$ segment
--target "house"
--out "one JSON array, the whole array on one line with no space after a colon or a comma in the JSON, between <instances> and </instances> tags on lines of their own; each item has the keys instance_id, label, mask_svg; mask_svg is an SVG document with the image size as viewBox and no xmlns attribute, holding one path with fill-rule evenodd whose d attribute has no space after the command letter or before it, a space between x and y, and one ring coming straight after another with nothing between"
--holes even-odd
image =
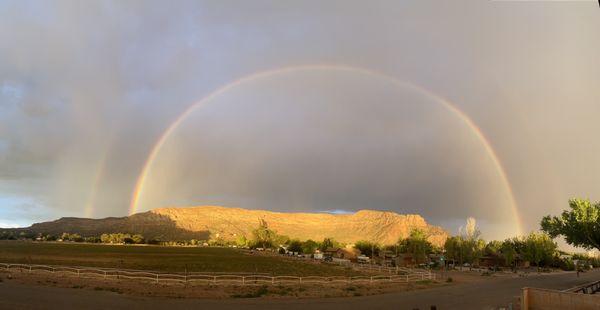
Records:
<instances>
[{"instance_id":1,"label":"house","mask_svg":"<svg viewBox=\"0 0 600 310\"><path fill-rule=\"evenodd\" d=\"M340 248L334 247L329 247L322 251L323 256L326 258L328 257L333 258L333 257L338 258L344 258Z\"/></svg>"},{"instance_id":2,"label":"house","mask_svg":"<svg viewBox=\"0 0 600 310\"><path fill-rule=\"evenodd\" d=\"M356 249L347 247L348 248L341 248L332 247L325 249L322 253L324 258L330 257L331 258L346 259L354 261L356 260L358 255L360 255L360 251Z\"/></svg>"}]
</instances>

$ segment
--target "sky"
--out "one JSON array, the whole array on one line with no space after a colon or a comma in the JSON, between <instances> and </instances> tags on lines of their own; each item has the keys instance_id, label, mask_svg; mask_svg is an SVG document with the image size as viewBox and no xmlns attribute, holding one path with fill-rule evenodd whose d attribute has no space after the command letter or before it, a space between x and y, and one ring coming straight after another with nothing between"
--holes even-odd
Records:
<instances>
[{"instance_id":1,"label":"sky","mask_svg":"<svg viewBox=\"0 0 600 310\"><path fill-rule=\"evenodd\" d=\"M485 237L501 238L538 229L542 215L560 213L572 196L600 200L600 122L600 58L600 10L596 1L255 1L131 1L0 1L0 227L16 227L66 216L100 217L129 215L136 188L142 187L134 211L171 206L217 205L288 212L350 212L366 209L422 214L426 220L455 233L469 215L477 219Z\"/></svg>"}]
</instances>

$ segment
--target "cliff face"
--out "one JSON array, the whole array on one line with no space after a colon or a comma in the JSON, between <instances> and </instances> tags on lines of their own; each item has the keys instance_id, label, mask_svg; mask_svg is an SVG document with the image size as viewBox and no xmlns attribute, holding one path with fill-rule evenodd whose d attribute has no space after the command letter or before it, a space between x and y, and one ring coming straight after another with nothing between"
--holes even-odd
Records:
<instances>
[{"instance_id":1,"label":"cliff face","mask_svg":"<svg viewBox=\"0 0 600 310\"><path fill-rule=\"evenodd\" d=\"M442 245L448 234L439 227L428 225L420 215L402 215L392 212L362 210L355 213L338 215L319 213L285 213L214 206L203 206L184 208L161 208L120 218L91 219L75 218L62 218L56 221L34 224L28 230L44 233L59 234L63 232L76 233L86 236L117 232L142 234L147 238L158 238L164 240L205 239L217 237L232 241L241 235L251 237L251 231L257 227L261 218L277 233L302 240L311 239L319 241L328 236L344 243L353 243L359 240L374 241L385 244L392 244L400 238L407 237L412 229L423 229L429 236L429 240L435 245Z\"/></svg>"}]
</instances>

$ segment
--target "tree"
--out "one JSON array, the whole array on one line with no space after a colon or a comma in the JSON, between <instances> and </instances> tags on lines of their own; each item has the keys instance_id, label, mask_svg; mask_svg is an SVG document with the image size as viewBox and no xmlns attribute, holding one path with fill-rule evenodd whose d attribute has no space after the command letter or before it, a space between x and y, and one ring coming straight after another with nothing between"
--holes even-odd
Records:
<instances>
[{"instance_id":1,"label":"tree","mask_svg":"<svg viewBox=\"0 0 600 310\"><path fill-rule=\"evenodd\" d=\"M145 241L143 236L139 234L134 234L136 235L131 236L131 240L132 238L133 243L137 244L141 244Z\"/></svg>"},{"instance_id":2,"label":"tree","mask_svg":"<svg viewBox=\"0 0 600 310\"><path fill-rule=\"evenodd\" d=\"M501 248L500 250L504 259L506 265L509 266L513 266L517 253L515 246L515 245L512 239L507 239L502 242Z\"/></svg>"},{"instance_id":3,"label":"tree","mask_svg":"<svg viewBox=\"0 0 600 310\"><path fill-rule=\"evenodd\" d=\"M497 268L499 264L499 260L501 256L502 242L495 240L491 240L493 241L488 242L486 246L484 251L486 255L493 257L495 267Z\"/></svg>"},{"instance_id":4,"label":"tree","mask_svg":"<svg viewBox=\"0 0 600 310\"><path fill-rule=\"evenodd\" d=\"M83 242L84 240L84 238L78 234L74 233L73 234L67 233L66 232L61 235L61 239L64 241Z\"/></svg>"},{"instance_id":5,"label":"tree","mask_svg":"<svg viewBox=\"0 0 600 310\"><path fill-rule=\"evenodd\" d=\"M302 243L302 252L306 254L310 254L314 253L318 246L317 242L314 241L310 239L309 239Z\"/></svg>"},{"instance_id":6,"label":"tree","mask_svg":"<svg viewBox=\"0 0 600 310\"><path fill-rule=\"evenodd\" d=\"M481 234L479 229L477 226L476 221L473 217L469 217L466 224L465 228L460 227L459 232L459 259L461 264L464 262L471 264L475 263L482 255L485 247L485 243L480 237Z\"/></svg>"},{"instance_id":7,"label":"tree","mask_svg":"<svg viewBox=\"0 0 600 310\"><path fill-rule=\"evenodd\" d=\"M553 238L559 236L563 236L567 242L571 245L588 249L595 249L600 250L600 202L593 203L586 199L571 199L569 202L570 211L568 210L563 211L560 217L552 217L549 215L542 218L541 225L542 230L547 233Z\"/></svg>"},{"instance_id":8,"label":"tree","mask_svg":"<svg viewBox=\"0 0 600 310\"><path fill-rule=\"evenodd\" d=\"M448 260L452 260L455 262L459 261L461 265L462 263L461 248L462 238L458 236L454 236L447 238L444 245L445 255Z\"/></svg>"},{"instance_id":9,"label":"tree","mask_svg":"<svg viewBox=\"0 0 600 310\"><path fill-rule=\"evenodd\" d=\"M302 253L302 243L298 240L291 240L288 246L288 251L300 253Z\"/></svg>"},{"instance_id":10,"label":"tree","mask_svg":"<svg viewBox=\"0 0 600 310\"><path fill-rule=\"evenodd\" d=\"M405 253L410 253L413 259L413 263L418 264L427 261L427 255L431 253L433 248L432 244L427 240L427 236L428 237L424 231L419 229L413 229L411 232L409 237L400 241L400 252Z\"/></svg>"},{"instance_id":11,"label":"tree","mask_svg":"<svg viewBox=\"0 0 600 310\"><path fill-rule=\"evenodd\" d=\"M273 243L273 239L275 238L276 233L268 228L268 225L264 219L259 219L259 225L252 233L254 240L255 244L259 245L263 248L272 247Z\"/></svg>"},{"instance_id":12,"label":"tree","mask_svg":"<svg viewBox=\"0 0 600 310\"><path fill-rule=\"evenodd\" d=\"M469 217L468 219L467 217L467 222L465 228L465 238L468 239L474 240L475 239L479 239L481 233L478 227L477 226L475 218L471 217Z\"/></svg>"},{"instance_id":13,"label":"tree","mask_svg":"<svg viewBox=\"0 0 600 310\"><path fill-rule=\"evenodd\" d=\"M236 241L236 245L239 247L243 247L247 246L248 242L248 241L244 235L241 235L237 237Z\"/></svg>"},{"instance_id":14,"label":"tree","mask_svg":"<svg viewBox=\"0 0 600 310\"><path fill-rule=\"evenodd\" d=\"M324 239L321 243L319 247L320 252L321 251L324 251L330 248L334 247L335 243L335 241L331 238L324 238Z\"/></svg>"},{"instance_id":15,"label":"tree","mask_svg":"<svg viewBox=\"0 0 600 310\"><path fill-rule=\"evenodd\" d=\"M550 262L556 250L557 246L547 234L541 233L530 233L525 240L525 248L523 254L526 259L533 263L538 267L540 267L542 262L546 263Z\"/></svg>"},{"instance_id":16,"label":"tree","mask_svg":"<svg viewBox=\"0 0 600 310\"><path fill-rule=\"evenodd\" d=\"M378 254L380 249L379 245L369 241L361 240L362 241L358 241L354 244L354 248L358 249L363 255L367 256L372 258L374 254L376 255Z\"/></svg>"}]
</instances>

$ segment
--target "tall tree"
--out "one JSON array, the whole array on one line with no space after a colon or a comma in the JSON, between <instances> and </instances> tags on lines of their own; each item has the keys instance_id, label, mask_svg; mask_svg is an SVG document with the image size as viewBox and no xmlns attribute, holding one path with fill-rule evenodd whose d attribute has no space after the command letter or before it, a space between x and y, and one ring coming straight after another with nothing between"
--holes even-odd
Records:
<instances>
[{"instance_id":1,"label":"tall tree","mask_svg":"<svg viewBox=\"0 0 600 310\"><path fill-rule=\"evenodd\" d=\"M506 265L514 268L513 263L514 263L516 258L517 252L515 244L512 239L507 239L502 242L501 249L500 249Z\"/></svg>"},{"instance_id":2,"label":"tall tree","mask_svg":"<svg viewBox=\"0 0 600 310\"><path fill-rule=\"evenodd\" d=\"M298 240L291 240L289 243L288 247L288 251L293 252L302 253L303 249L302 246L302 242Z\"/></svg>"},{"instance_id":3,"label":"tall tree","mask_svg":"<svg viewBox=\"0 0 600 310\"><path fill-rule=\"evenodd\" d=\"M413 263L417 264L422 263L427 261L427 255L431 253L433 248L431 244L427 239L427 234L423 230L417 229L413 229L411 232L409 237L400 241L400 246L401 252L408 253L412 255Z\"/></svg>"},{"instance_id":4,"label":"tall tree","mask_svg":"<svg viewBox=\"0 0 600 310\"><path fill-rule=\"evenodd\" d=\"M459 236L452 236L448 238L447 238L444 245L445 254L447 259L449 260L453 260L454 263L458 262L462 264L461 248L462 238Z\"/></svg>"},{"instance_id":5,"label":"tall tree","mask_svg":"<svg viewBox=\"0 0 600 310\"><path fill-rule=\"evenodd\" d=\"M252 232L255 244L260 244L264 248L271 247L273 244L273 240L275 237L276 233L268 228L268 223L263 219L259 219L259 226Z\"/></svg>"},{"instance_id":6,"label":"tall tree","mask_svg":"<svg viewBox=\"0 0 600 310\"><path fill-rule=\"evenodd\" d=\"M556 250L557 246L547 234L541 233L531 233L526 237L525 242L524 257L528 260L533 263L539 268L543 262L549 262L554 254Z\"/></svg>"},{"instance_id":7,"label":"tall tree","mask_svg":"<svg viewBox=\"0 0 600 310\"><path fill-rule=\"evenodd\" d=\"M324 251L328 249L329 248L333 248L335 245L335 241L331 238L324 238L324 239L321 243L319 247L320 252L321 251Z\"/></svg>"},{"instance_id":8,"label":"tall tree","mask_svg":"<svg viewBox=\"0 0 600 310\"><path fill-rule=\"evenodd\" d=\"M359 241L358 241L354 244L354 248L358 249L362 255L364 255L372 258L373 257L379 253L380 247L379 245L369 241L361 240Z\"/></svg>"},{"instance_id":9,"label":"tall tree","mask_svg":"<svg viewBox=\"0 0 600 310\"><path fill-rule=\"evenodd\" d=\"M302 243L302 252L306 254L313 254L318 247L318 243L310 239L309 239Z\"/></svg>"},{"instance_id":10,"label":"tall tree","mask_svg":"<svg viewBox=\"0 0 600 310\"><path fill-rule=\"evenodd\" d=\"M499 260L501 256L502 243L503 242L495 240L491 240L493 241L488 242L486 246L485 247L485 253L493 258L495 267L498 267L499 263Z\"/></svg>"},{"instance_id":11,"label":"tall tree","mask_svg":"<svg viewBox=\"0 0 600 310\"><path fill-rule=\"evenodd\" d=\"M553 238L559 236L563 236L568 243L574 246L581 247L588 249L595 249L600 250L600 202L593 203L586 199L570 199L569 204L570 210L563 211L560 217L555 216L551 217L550 215L544 217L541 222L542 230L549 234Z\"/></svg>"}]
</instances>

